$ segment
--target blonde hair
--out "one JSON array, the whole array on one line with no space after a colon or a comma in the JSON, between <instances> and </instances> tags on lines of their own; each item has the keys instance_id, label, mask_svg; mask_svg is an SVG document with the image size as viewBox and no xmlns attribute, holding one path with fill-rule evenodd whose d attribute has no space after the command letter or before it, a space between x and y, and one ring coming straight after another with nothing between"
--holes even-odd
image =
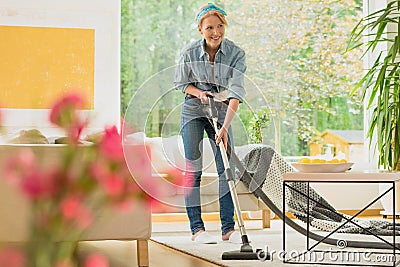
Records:
<instances>
[{"instance_id":1,"label":"blonde hair","mask_svg":"<svg viewBox=\"0 0 400 267\"><path fill-rule=\"evenodd\" d=\"M222 22L225 26L228 26L228 23L225 17L220 11L213 9L207 12L199 19L198 26L199 30L201 28L203 23L204 19L210 16L217 16ZM202 11L202 10L210 5L206 4L199 8L199 9L198 13Z\"/></svg>"}]
</instances>

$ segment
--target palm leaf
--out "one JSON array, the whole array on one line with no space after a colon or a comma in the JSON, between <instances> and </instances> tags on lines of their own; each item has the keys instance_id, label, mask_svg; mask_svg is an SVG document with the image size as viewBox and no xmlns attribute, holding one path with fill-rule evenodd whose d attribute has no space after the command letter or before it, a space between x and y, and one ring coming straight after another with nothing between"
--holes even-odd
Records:
<instances>
[{"instance_id":1,"label":"palm leaf","mask_svg":"<svg viewBox=\"0 0 400 267\"><path fill-rule=\"evenodd\" d=\"M374 144L374 153L378 151L378 165L387 168L395 168L400 158L400 81L400 62L396 55L400 54L400 41L399 37L400 27L399 11L400 5L400 1L391 1L385 8L377 11L363 18L357 24L352 30L346 51L360 46L359 43L363 37L367 37L369 41L365 43L365 50L362 56L363 57L381 47L377 45L383 43L387 44L387 54L385 50L380 51L372 66L352 89L349 95L353 95L355 91L362 87L362 99L366 101L367 109L372 109L371 119L369 125L367 136L370 140L369 144L370 148ZM393 24L396 24L397 33L391 30ZM376 143L371 142L376 135ZM383 58L384 53L387 55Z\"/></svg>"}]
</instances>

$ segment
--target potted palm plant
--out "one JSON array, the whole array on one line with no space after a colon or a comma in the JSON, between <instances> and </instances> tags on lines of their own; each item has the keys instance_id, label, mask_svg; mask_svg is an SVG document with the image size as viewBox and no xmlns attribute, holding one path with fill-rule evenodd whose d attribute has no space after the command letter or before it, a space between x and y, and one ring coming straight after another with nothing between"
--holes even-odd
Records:
<instances>
[{"instance_id":1,"label":"potted palm plant","mask_svg":"<svg viewBox=\"0 0 400 267\"><path fill-rule=\"evenodd\" d=\"M377 57L373 64L353 89L351 93L352 94L361 87L363 100L366 100L367 108L372 111L371 122L370 120L367 136L370 140L370 148L373 143L374 151L378 156L378 167L383 167L384 169L393 170L399 169L400 165L398 163L400 156L400 58L397 57L400 53L400 41L399 37L400 25L400 1L395 0L387 3L386 7L371 14L361 19L352 31L347 51L365 44L365 51L364 56L369 52L377 53ZM376 142L372 143L373 137L377 136ZM362 43L365 36L369 41ZM384 44L383 50L380 44Z\"/></svg>"}]
</instances>

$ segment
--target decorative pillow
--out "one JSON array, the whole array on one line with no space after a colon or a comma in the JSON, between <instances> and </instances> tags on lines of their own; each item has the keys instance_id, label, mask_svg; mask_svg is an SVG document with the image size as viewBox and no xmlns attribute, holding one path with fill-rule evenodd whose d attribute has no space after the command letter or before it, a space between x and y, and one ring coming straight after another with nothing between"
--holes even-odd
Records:
<instances>
[{"instance_id":1,"label":"decorative pillow","mask_svg":"<svg viewBox=\"0 0 400 267\"><path fill-rule=\"evenodd\" d=\"M179 135L175 135L170 137L160 139L162 143L162 148L163 154L168 163L169 167L173 167L181 169L185 169L186 165L186 162L184 152L183 141L181 136Z\"/></svg>"},{"instance_id":2,"label":"decorative pillow","mask_svg":"<svg viewBox=\"0 0 400 267\"><path fill-rule=\"evenodd\" d=\"M161 137L151 137L153 138L146 137L145 133L141 132L136 132L125 137L125 142L130 143L144 143L150 147L151 153L151 157L153 172L158 173L164 173L174 167L181 168L185 168L185 161L182 138L181 136L177 135L165 138Z\"/></svg>"},{"instance_id":3,"label":"decorative pillow","mask_svg":"<svg viewBox=\"0 0 400 267\"><path fill-rule=\"evenodd\" d=\"M159 173L164 173L166 172L174 166L174 159L171 155L169 147L167 143L163 142L163 138L159 137L147 138L146 136L145 141L146 145L150 146L151 152L151 159L153 170L154 172Z\"/></svg>"},{"instance_id":4,"label":"decorative pillow","mask_svg":"<svg viewBox=\"0 0 400 267\"><path fill-rule=\"evenodd\" d=\"M39 130L35 129L31 129L29 130L21 130L18 135L18 136L10 140L9 142L13 144L49 144L48 140Z\"/></svg>"},{"instance_id":5,"label":"decorative pillow","mask_svg":"<svg viewBox=\"0 0 400 267\"><path fill-rule=\"evenodd\" d=\"M144 132L137 132L136 133L130 134L126 136L124 142L130 144L145 144L149 146L150 150L153 172L164 173L170 168L162 152L162 144L161 139L160 137L156 138L147 138Z\"/></svg>"}]
</instances>

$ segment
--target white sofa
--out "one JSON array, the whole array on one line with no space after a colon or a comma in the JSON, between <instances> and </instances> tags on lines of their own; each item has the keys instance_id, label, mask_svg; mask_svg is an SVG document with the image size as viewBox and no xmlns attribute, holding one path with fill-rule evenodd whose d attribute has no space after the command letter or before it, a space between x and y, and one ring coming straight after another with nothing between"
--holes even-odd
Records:
<instances>
[{"instance_id":1,"label":"white sofa","mask_svg":"<svg viewBox=\"0 0 400 267\"><path fill-rule=\"evenodd\" d=\"M155 175L164 173L172 167L184 168L185 164L184 151L183 146L182 137L178 135L164 138L160 137L155 137L151 138L147 137L141 132L137 132L126 137L126 142L143 143L147 144L151 152L151 159ZM218 193L218 177L214 160L214 155L208 137L203 140L203 169L201 193L202 209L203 212L219 212ZM242 212L255 211L261 211L263 224L264 228L270 228L270 219L274 216L266 205L247 190L247 188L239 181L236 187L240 205ZM166 196L160 200L161 204L152 209L152 213L175 212L185 212L184 198L183 191L178 189L171 195Z\"/></svg>"},{"instance_id":2,"label":"white sofa","mask_svg":"<svg viewBox=\"0 0 400 267\"><path fill-rule=\"evenodd\" d=\"M104 210L101 214L97 214L93 224L84 234L81 239L82 241L101 240L137 240L137 258L138 266L149 266L148 241L151 236L151 215L150 210L147 205L136 204L131 212L114 214ZM29 231L30 203L13 187L4 181L3 177L4 166L2 166L0 174L0 242L22 242L27 240ZM0 163L3 164L9 156L15 154L21 149L29 148L39 157L42 164L50 165L59 163L59 156L66 147L62 145L0 145ZM84 147L80 147L82 151L81 155L84 155Z\"/></svg>"}]
</instances>

